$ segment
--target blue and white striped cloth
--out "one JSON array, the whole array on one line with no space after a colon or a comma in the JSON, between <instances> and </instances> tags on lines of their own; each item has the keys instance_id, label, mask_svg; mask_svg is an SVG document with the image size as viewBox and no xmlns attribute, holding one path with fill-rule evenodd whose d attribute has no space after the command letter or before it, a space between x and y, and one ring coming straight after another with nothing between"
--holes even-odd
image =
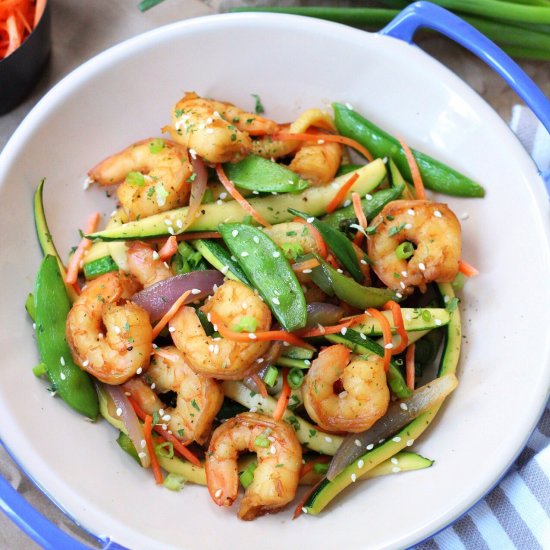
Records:
<instances>
[{"instance_id":1,"label":"blue and white striped cloth","mask_svg":"<svg viewBox=\"0 0 550 550\"><path fill-rule=\"evenodd\" d=\"M502 481L481 501L459 520L432 538L417 546L415 550L480 550L484 549L497 550L519 549L524 550L550 549L550 400L541 419L526 446ZM513 109L511 127L539 167L544 172L550 169L550 136L529 109L517 104Z\"/></svg>"}]
</instances>

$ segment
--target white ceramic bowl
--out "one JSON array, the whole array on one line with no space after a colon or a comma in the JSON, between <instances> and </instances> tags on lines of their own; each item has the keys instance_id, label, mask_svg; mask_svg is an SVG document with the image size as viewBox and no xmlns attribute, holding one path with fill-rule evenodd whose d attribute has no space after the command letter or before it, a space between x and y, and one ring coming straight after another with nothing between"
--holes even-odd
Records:
<instances>
[{"instance_id":1,"label":"white ceramic bowl","mask_svg":"<svg viewBox=\"0 0 550 550\"><path fill-rule=\"evenodd\" d=\"M494 485L526 442L546 399L550 376L548 328L550 324L548 201L534 165L502 120L462 81L417 48L398 41L317 20L265 15L225 15L184 21L140 36L101 54L72 73L41 101L12 137L0 158L1 235L0 339L3 358L0 367L0 435L10 452L45 492L84 528L132 548L266 548L393 548L404 547L425 538L461 515ZM156 134L169 119L171 106L187 90L230 101L249 109L253 107L252 92L260 95L270 117L286 122L306 108L328 106L331 101L350 102L355 108L391 132L399 133L411 144L463 171L487 187L486 199L446 199L459 215L470 214L463 223L464 257L480 269L481 275L468 283L463 297L464 350L459 369L460 386L415 448L437 461L431 469L368 481L341 496L321 517L291 521L289 511L248 523L237 520L235 510L218 510L202 487L188 486L179 494L157 488L148 472L136 467L116 446L114 430L105 423L89 424L50 394L30 370L38 361L31 324L22 308L41 258L33 227L32 196L39 179L46 176L45 207L54 238L63 255L78 239L77 231L91 210L111 211L113 207L100 190L82 191L86 171L100 159L136 140Z\"/></svg>"}]
</instances>

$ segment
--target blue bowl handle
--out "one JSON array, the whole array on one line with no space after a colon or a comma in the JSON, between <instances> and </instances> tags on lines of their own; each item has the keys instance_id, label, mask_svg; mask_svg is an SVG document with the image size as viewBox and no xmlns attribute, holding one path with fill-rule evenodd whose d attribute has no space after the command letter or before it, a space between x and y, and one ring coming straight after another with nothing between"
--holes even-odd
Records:
<instances>
[{"instance_id":1,"label":"blue bowl handle","mask_svg":"<svg viewBox=\"0 0 550 550\"><path fill-rule=\"evenodd\" d=\"M525 102L539 119L546 129L550 132L550 101L527 75L518 64L490 40L469 24L450 12L429 2L420 1L410 5L392 20L386 27L381 30L380 34L388 36L411 43L417 30L422 27L437 31L466 48L482 60L506 81L509 85ZM550 193L550 170L542 175Z\"/></svg>"}]
</instances>

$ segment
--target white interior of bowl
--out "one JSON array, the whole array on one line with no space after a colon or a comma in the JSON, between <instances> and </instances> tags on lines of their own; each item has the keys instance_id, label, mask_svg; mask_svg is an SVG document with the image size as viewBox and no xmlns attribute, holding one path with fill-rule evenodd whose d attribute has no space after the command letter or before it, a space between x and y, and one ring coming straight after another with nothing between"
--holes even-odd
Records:
<instances>
[{"instance_id":1,"label":"white interior of bowl","mask_svg":"<svg viewBox=\"0 0 550 550\"><path fill-rule=\"evenodd\" d=\"M548 201L534 165L499 117L459 79L415 47L390 39L319 21L285 16L235 15L189 20L136 38L95 58L64 80L33 110L4 150L0 164L1 232L4 236L0 254L0 340L5 358L0 364L0 436L14 457L51 497L89 531L133 548L221 548L236 544L241 548L284 547L321 548L333 545L349 548L404 547L419 541L459 516L494 484L524 445L545 401L549 384L548 329L550 325ZM289 511L248 523L236 520L236 510L218 510L203 488L189 485L179 494L157 488L149 471L142 471L117 448L115 431L105 423L91 424L75 414L58 399L52 399L30 370L38 361L31 325L22 308L41 258L33 227L32 196L39 179L46 176L45 205L52 234L62 254L78 241L77 231L92 210L111 211L114 205L99 190L82 191L86 170L107 155L145 137L160 135L160 127L169 122L171 105L188 89L253 109L252 93L259 94L270 117L286 122L308 107L327 107L331 101L347 102L391 132L401 134L411 146L426 151L483 183L489 192L484 200L445 198L458 215L470 214L463 222L464 258L478 267L482 274L469 282L463 295L464 352L459 366L460 386L415 449L436 461L431 469L359 483L331 505L321 517L291 521Z\"/></svg>"}]
</instances>

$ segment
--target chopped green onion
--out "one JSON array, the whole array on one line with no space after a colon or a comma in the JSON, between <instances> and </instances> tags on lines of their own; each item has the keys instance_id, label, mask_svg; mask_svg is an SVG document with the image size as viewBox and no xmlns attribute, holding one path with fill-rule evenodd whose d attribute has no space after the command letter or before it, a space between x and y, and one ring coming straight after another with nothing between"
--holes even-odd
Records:
<instances>
[{"instance_id":1,"label":"chopped green onion","mask_svg":"<svg viewBox=\"0 0 550 550\"><path fill-rule=\"evenodd\" d=\"M126 177L126 180L129 184L134 185L141 187L145 186L145 180L144 175L140 172L134 171L130 171Z\"/></svg>"},{"instance_id":2,"label":"chopped green onion","mask_svg":"<svg viewBox=\"0 0 550 550\"><path fill-rule=\"evenodd\" d=\"M300 244L296 243L287 242L282 244L281 248L286 258L290 260L296 260L300 256L304 254L304 249Z\"/></svg>"},{"instance_id":3,"label":"chopped green onion","mask_svg":"<svg viewBox=\"0 0 550 550\"><path fill-rule=\"evenodd\" d=\"M304 375L302 370L297 368L293 368L289 371L287 380L289 385L292 389L299 389L302 384L304 379Z\"/></svg>"},{"instance_id":4,"label":"chopped green onion","mask_svg":"<svg viewBox=\"0 0 550 550\"><path fill-rule=\"evenodd\" d=\"M41 362L32 369L33 373L36 377L40 377L47 373L47 368L45 363Z\"/></svg>"},{"instance_id":5,"label":"chopped green onion","mask_svg":"<svg viewBox=\"0 0 550 550\"><path fill-rule=\"evenodd\" d=\"M407 241L405 241L398 246L395 251L396 255L399 259L407 259L413 255L414 253L414 248L413 244Z\"/></svg>"},{"instance_id":6,"label":"chopped green onion","mask_svg":"<svg viewBox=\"0 0 550 550\"><path fill-rule=\"evenodd\" d=\"M251 94L253 98L254 96L255 102L255 113L257 114L261 114L265 112L265 110L258 94Z\"/></svg>"},{"instance_id":7,"label":"chopped green onion","mask_svg":"<svg viewBox=\"0 0 550 550\"><path fill-rule=\"evenodd\" d=\"M172 458L174 457L174 453L173 444L170 442L166 441L160 444L156 445L155 446L155 454L162 457L168 458Z\"/></svg>"},{"instance_id":8,"label":"chopped green onion","mask_svg":"<svg viewBox=\"0 0 550 550\"><path fill-rule=\"evenodd\" d=\"M206 204L211 203L214 201L214 196L212 190L213 189L207 188L203 196L202 203L202 204Z\"/></svg>"},{"instance_id":9,"label":"chopped green onion","mask_svg":"<svg viewBox=\"0 0 550 550\"><path fill-rule=\"evenodd\" d=\"M161 3L164 0L143 0L139 3L138 7L141 12L144 12L148 10Z\"/></svg>"},{"instance_id":10,"label":"chopped green onion","mask_svg":"<svg viewBox=\"0 0 550 550\"><path fill-rule=\"evenodd\" d=\"M262 435L255 438L254 445L258 447L265 448L269 447L270 446L270 442L268 438L267 437Z\"/></svg>"},{"instance_id":11,"label":"chopped green onion","mask_svg":"<svg viewBox=\"0 0 550 550\"><path fill-rule=\"evenodd\" d=\"M163 482L163 486L168 489L174 491L180 491L185 484L187 480L182 476L178 474L173 473L169 473Z\"/></svg>"},{"instance_id":12,"label":"chopped green onion","mask_svg":"<svg viewBox=\"0 0 550 550\"><path fill-rule=\"evenodd\" d=\"M157 138L149 142L149 151L153 154L157 154L164 148L165 144L164 140L160 138Z\"/></svg>"},{"instance_id":13,"label":"chopped green onion","mask_svg":"<svg viewBox=\"0 0 550 550\"><path fill-rule=\"evenodd\" d=\"M424 309L421 314L422 319L426 322L430 322L432 317L431 312L425 309Z\"/></svg>"},{"instance_id":14,"label":"chopped green onion","mask_svg":"<svg viewBox=\"0 0 550 550\"><path fill-rule=\"evenodd\" d=\"M454 280L451 284L454 291L457 292L462 290L464 286L467 279L467 278L463 273L459 272L458 272Z\"/></svg>"},{"instance_id":15,"label":"chopped green onion","mask_svg":"<svg viewBox=\"0 0 550 550\"><path fill-rule=\"evenodd\" d=\"M314 464L313 469L315 473L323 475L327 473L329 465L328 464L320 463L316 463L318 464Z\"/></svg>"},{"instance_id":16,"label":"chopped green onion","mask_svg":"<svg viewBox=\"0 0 550 550\"><path fill-rule=\"evenodd\" d=\"M276 384L278 377L279 372L277 368L271 365L270 365L265 374L263 380L265 384L271 387L272 387Z\"/></svg>"},{"instance_id":17,"label":"chopped green onion","mask_svg":"<svg viewBox=\"0 0 550 550\"><path fill-rule=\"evenodd\" d=\"M254 317L248 316L244 316L239 319L240 320L231 327L234 332L243 332L254 333L257 328L257 321Z\"/></svg>"},{"instance_id":18,"label":"chopped green onion","mask_svg":"<svg viewBox=\"0 0 550 550\"><path fill-rule=\"evenodd\" d=\"M252 482L254 478L254 472L257 467L257 463L252 461L244 471L239 474L239 478L242 486L246 489Z\"/></svg>"}]
</instances>

